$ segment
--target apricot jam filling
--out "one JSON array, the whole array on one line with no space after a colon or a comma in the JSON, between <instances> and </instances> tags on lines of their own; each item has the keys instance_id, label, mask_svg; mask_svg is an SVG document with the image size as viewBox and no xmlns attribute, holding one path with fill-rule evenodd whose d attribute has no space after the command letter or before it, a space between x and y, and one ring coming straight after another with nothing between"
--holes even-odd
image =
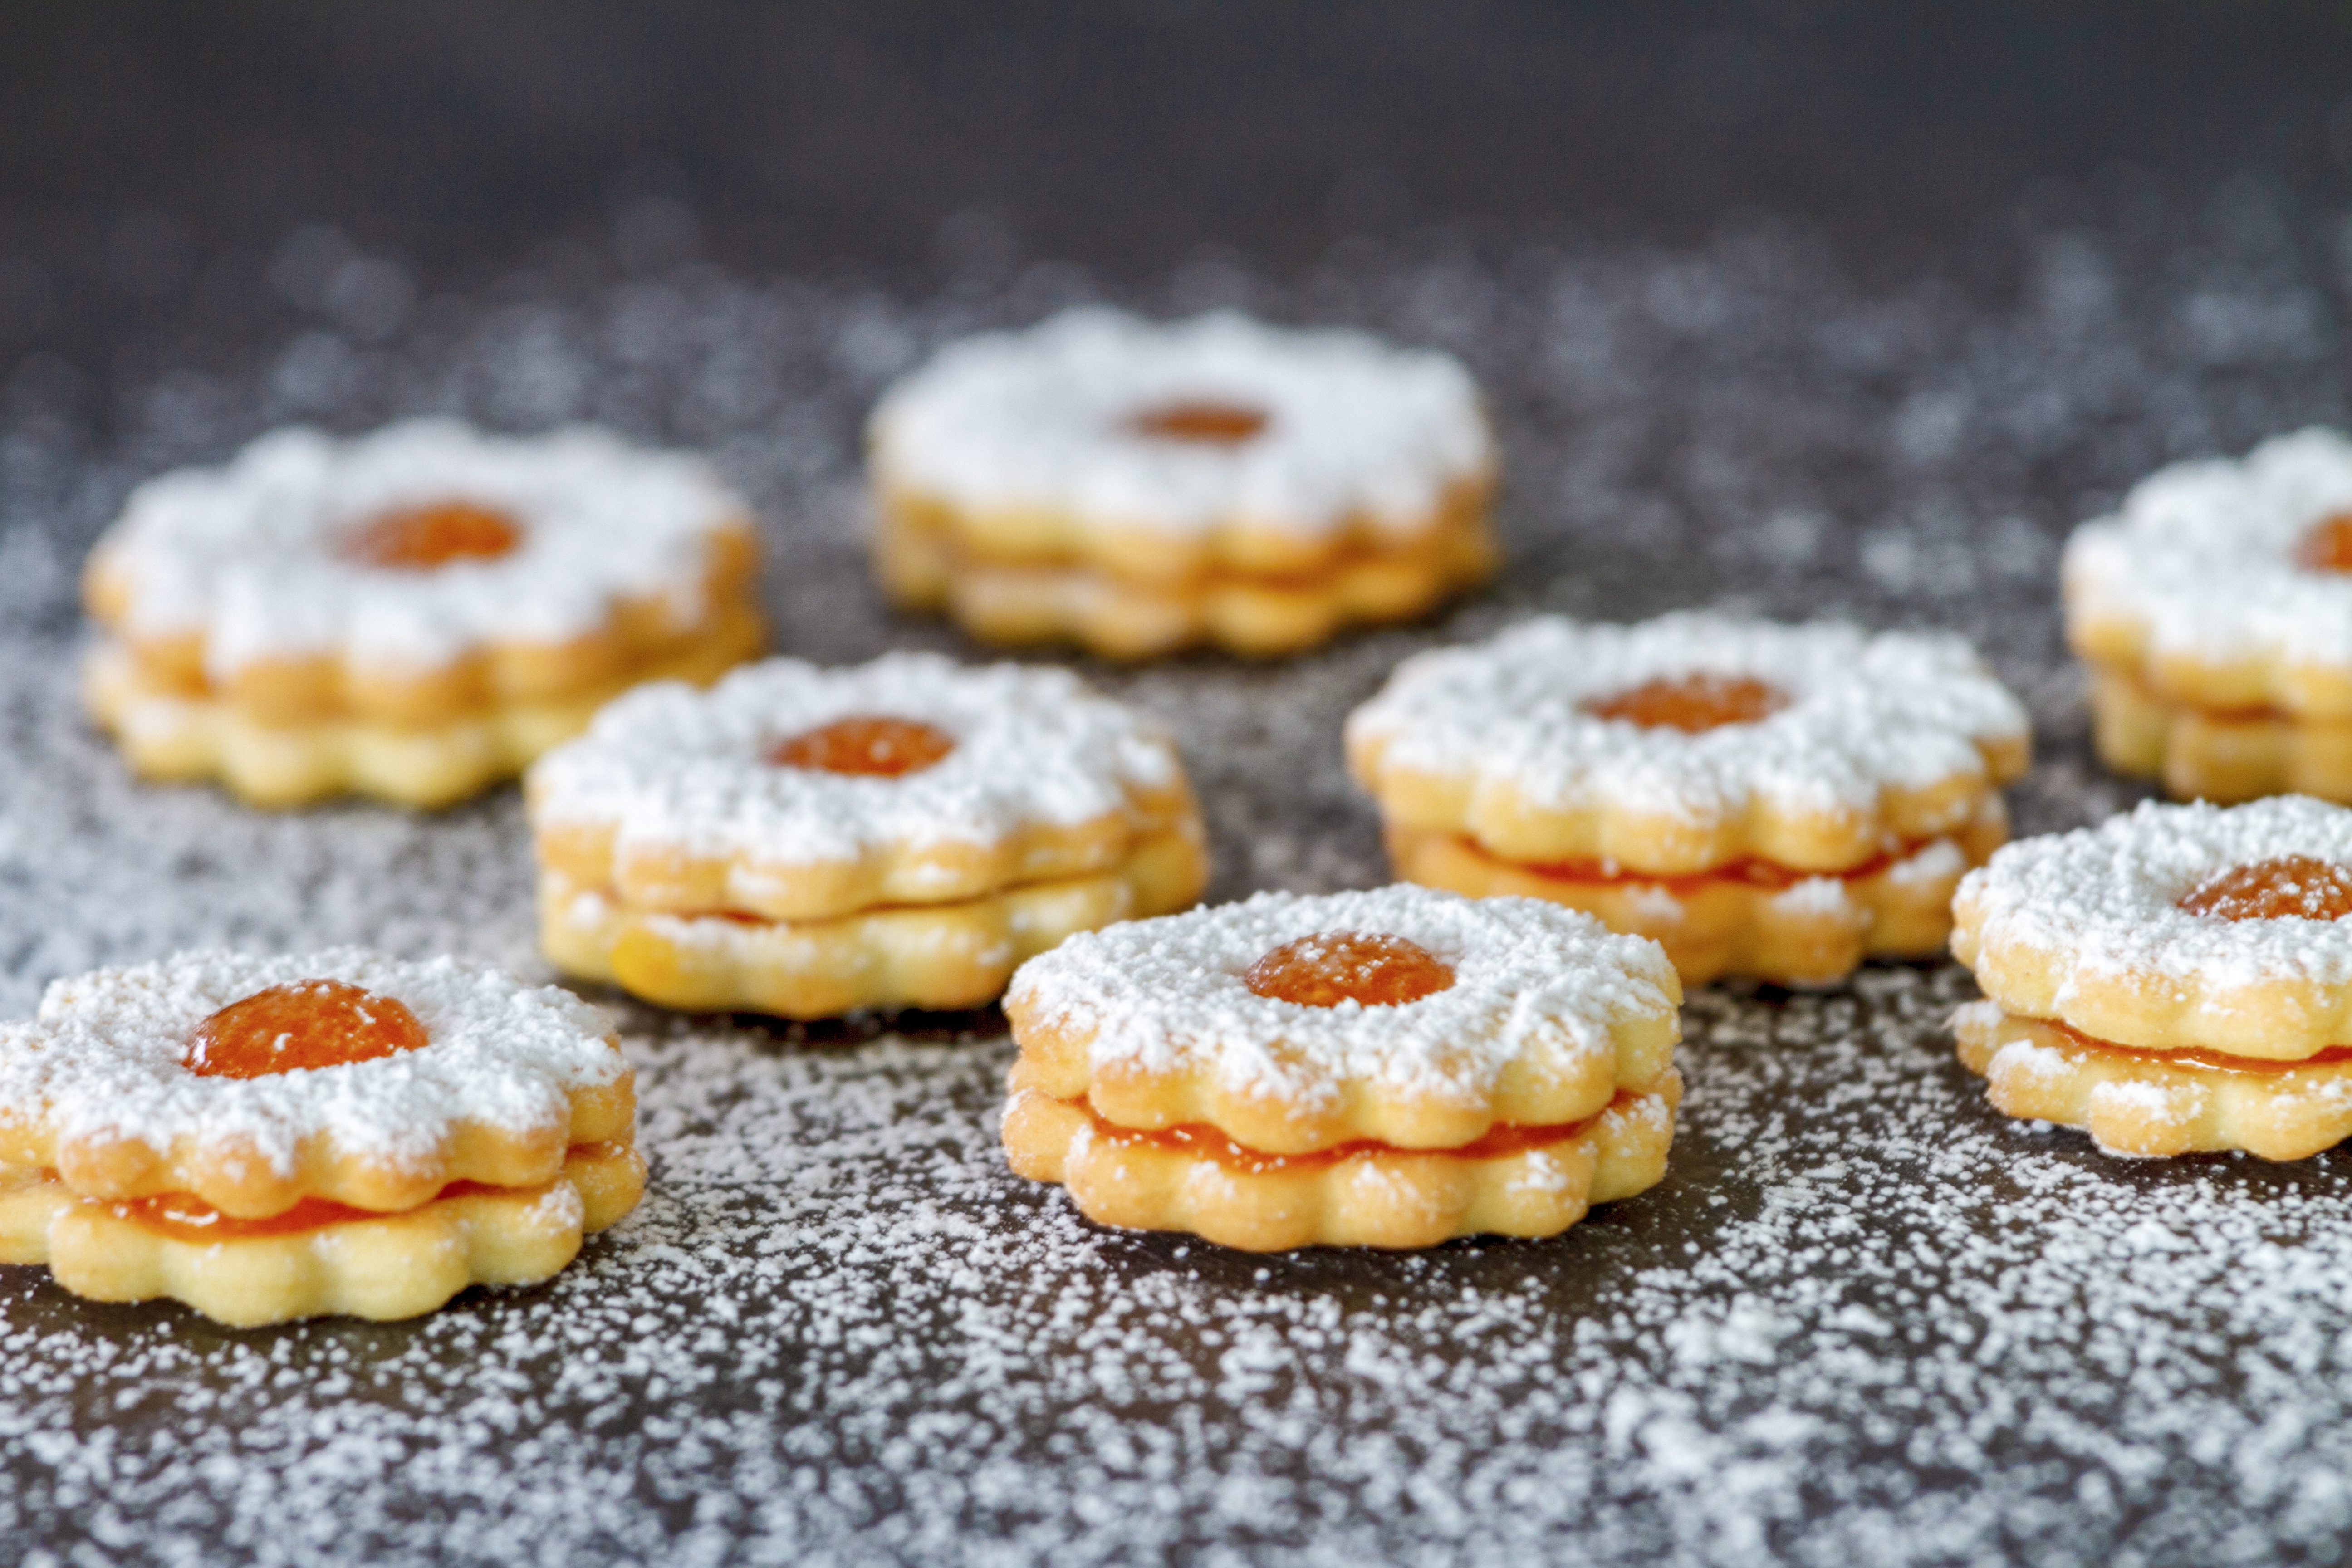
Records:
<instances>
[{"instance_id":1,"label":"apricot jam filling","mask_svg":"<svg viewBox=\"0 0 2352 1568\"><path fill-rule=\"evenodd\" d=\"M1403 938L1383 933L1333 931L1304 936L1271 950L1258 958L1244 974L1244 984L1255 994L1308 1006L1328 1007L1349 999L1369 1007L1406 1004L1450 988L1454 983L1454 970L1436 955Z\"/></svg>"},{"instance_id":2,"label":"apricot jam filling","mask_svg":"<svg viewBox=\"0 0 2352 1568\"><path fill-rule=\"evenodd\" d=\"M2330 514L2305 532L2296 543L2293 553L2296 564L2307 571L2322 573L2352 573L2352 510Z\"/></svg>"},{"instance_id":3,"label":"apricot jam filling","mask_svg":"<svg viewBox=\"0 0 2352 1568\"><path fill-rule=\"evenodd\" d=\"M397 1000L340 981L313 979L271 987L221 1008L199 1024L189 1038L184 1062L188 1071L200 1076L247 1079L372 1060L428 1045L427 1032L411 1011Z\"/></svg>"},{"instance_id":4,"label":"apricot jam filling","mask_svg":"<svg viewBox=\"0 0 2352 1568\"><path fill-rule=\"evenodd\" d=\"M505 513L467 502L446 502L388 512L364 524L344 541L341 553L358 563L390 570L430 572L460 561L492 560L510 553L523 540L520 526Z\"/></svg>"},{"instance_id":5,"label":"apricot jam filling","mask_svg":"<svg viewBox=\"0 0 2352 1568\"><path fill-rule=\"evenodd\" d=\"M1712 887L1733 884L1780 890L1819 878L1854 882L1877 876L1913 858L1937 840L1902 841L1855 866L1836 871L1803 870L1753 857L1740 858L1701 872L1664 875L1628 869L1605 860L1579 859L1538 863L1499 861L1466 837L1457 841L1469 852L1532 875L1562 882L1634 885L1660 888L1677 893L1696 893Z\"/></svg>"},{"instance_id":6,"label":"apricot jam filling","mask_svg":"<svg viewBox=\"0 0 2352 1568\"><path fill-rule=\"evenodd\" d=\"M2301 1059L2247 1058L2203 1049L2189 1049L2163 1051L2142 1049L2088 1036L2057 1020L2041 1019L2032 1022L2065 1038L2069 1044L2083 1050L2142 1062L2187 1067L2213 1071L2272 1076L2316 1066L2328 1066L2352 1061L2352 1046L2331 1046Z\"/></svg>"},{"instance_id":7,"label":"apricot jam filling","mask_svg":"<svg viewBox=\"0 0 2352 1568\"><path fill-rule=\"evenodd\" d=\"M778 766L862 776L896 777L924 771L944 759L957 744L950 734L928 723L882 715L850 715L778 742L768 753L768 760Z\"/></svg>"},{"instance_id":8,"label":"apricot jam filling","mask_svg":"<svg viewBox=\"0 0 2352 1568\"><path fill-rule=\"evenodd\" d=\"M1271 420L1264 411L1233 404L1199 400L1172 403L1139 412L1128 419L1127 427L1131 434L1148 438L1203 445L1232 446L1250 440L1263 432Z\"/></svg>"},{"instance_id":9,"label":"apricot jam filling","mask_svg":"<svg viewBox=\"0 0 2352 1568\"><path fill-rule=\"evenodd\" d=\"M1214 1126L1188 1123L1156 1131L1123 1127L1103 1121L1081 1101L1065 1101L1088 1112L1097 1137L1118 1146L1156 1148L1210 1159L1232 1172L1255 1174L1320 1168L1361 1154L1441 1154L1469 1161L1497 1159L1570 1140L1591 1128L1599 1117L1570 1123L1546 1126L1496 1125L1471 1143L1447 1149L1405 1149L1373 1140L1354 1141L1309 1153L1273 1154L1242 1146Z\"/></svg>"},{"instance_id":10,"label":"apricot jam filling","mask_svg":"<svg viewBox=\"0 0 2352 1568\"><path fill-rule=\"evenodd\" d=\"M2231 921L2300 918L2315 921L2336 921L2352 913L2352 868L2305 855L2291 855L2230 868L2209 878L2179 900L2178 907L2188 913Z\"/></svg>"},{"instance_id":11,"label":"apricot jam filling","mask_svg":"<svg viewBox=\"0 0 2352 1568\"><path fill-rule=\"evenodd\" d=\"M1670 728L1694 734L1721 727L1759 721L1788 706L1790 699L1775 686L1752 677L1701 671L1669 677L1658 677L1625 690L1583 703L1583 711L1604 720L1622 720L1644 728Z\"/></svg>"}]
</instances>

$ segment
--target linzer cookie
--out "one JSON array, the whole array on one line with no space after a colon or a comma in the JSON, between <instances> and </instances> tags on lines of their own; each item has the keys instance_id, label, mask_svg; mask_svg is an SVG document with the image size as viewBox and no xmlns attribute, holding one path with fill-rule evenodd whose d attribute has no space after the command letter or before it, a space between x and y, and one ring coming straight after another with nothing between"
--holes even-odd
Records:
<instances>
[{"instance_id":1,"label":"linzer cookie","mask_svg":"<svg viewBox=\"0 0 2352 1568\"><path fill-rule=\"evenodd\" d=\"M2008 1114L2085 1128L2103 1149L2138 1156L2240 1149L2273 1160L2301 1159L2352 1135L2352 810L2290 795L2238 806L2147 805L2097 826L2011 844L1961 884L1953 949L1989 998L1963 1007L1955 1020L1962 1062L1987 1079L1992 1104Z\"/></svg>"},{"instance_id":2,"label":"linzer cookie","mask_svg":"<svg viewBox=\"0 0 2352 1568\"><path fill-rule=\"evenodd\" d=\"M392 1320L433 1310L467 1285L535 1283L562 1269L590 1234L625 1215L642 1194L646 1166L634 1146L634 1079L604 1015L555 988L531 988L451 960L406 963L350 948L295 958L196 953L52 984L32 1022L0 1026L0 1262L45 1265L66 1290L101 1300L178 1300L221 1321L244 1326L331 1313Z\"/></svg>"},{"instance_id":3,"label":"linzer cookie","mask_svg":"<svg viewBox=\"0 0 2352 1568\"><path fill-rule=\"evenodd\" d=\"M1129 710L1093 694L1066 671L1004 665L966 669L937 656L901 653L843 669L778 658L736 671L706 693L673 684L637 690L600 713L587 735L543 758L529 773L527 796L540 864L542 945L558 966L669 1006L820 1017L859 1009L973 1007L994 1000L1019 962L1080 931L1189 906L1206 879L1199 813L1172 741Z\"/></svg>"},{"instance_id":4,"label":"linzer cookie","mask_svg":"<svg viewBox=\"0 0 2352 1568\"><path fill-rule=\"evenodd\" d=\"M2063 577L2068 641L2091 668L2095 742L2102 761L2118 772L2160 779L2170 795L2227 804L2288 791L2352 802L2352 438L2316 427L2263 443L2242 460L2207 460L2168 467L2134 487L2116 513L2079 528L2064 552Z\"/></svg>"},{"instance_id":5,"label":"linzer cookie","mask_svg":"<svg viewBox=\"0 0 2352 1568\"><path fill-rule=\"evenodd\" d=\"M1355 331L1281 330L1227 311L1166 325L1090 307L1023 331L990 333L955 344L888 392L873 415L868 436L878 513L875 559L886 592L906 607L947 613L978 638L1001 644L1069 641L1117 658L1146 658L1203 643L1251 655L1287 654L1324 642L1347 625L1412 618L1490 572L1494 556L1486 518L1496 473L1495 445L1470 376L1449 355L1395 348Z\"/></svg>"},{"instance_id":6,"label":"linzer cookie","mask_svg":"<svg viewBox=\"0 0 2352 1568\"><path fill-rule=\"evenodd\" d=\"M1681 989L1657 943L1610 932L1591 916L1525 898L1476 900L1401 884L1373 891L1307 898L1279 893L1076 937L1021 968L1004 1004L1021 1052L1010 1078L1003 1141L1016 1173L1065 1185L1083 1214L1108 1226L1182 1231L1250 1251L1323 1245L1415 1247L1476 1232L1539 1237L1566 1229L1595 1204L1633 1195L1661 1180L1682 1085L1673 1064Z\"/></svg>"},{"instance_id":7,"label":"linzer cookie","mask_svg":"<svg viewBox=\"0 0 2352 1568\"><path fill-rule=\"evenodd\" d=\"M507 440L435 418L410 422L347 442L299 428L266 437L222 468L181 470L142 485L92 554L84 578L87 605L110 635L88 667L88 702L139 774L159 780L217 779L251 804L283 807L348 791L417 806L445 805L513 774L550 745L578 732L601 703L632 684L666 676L704 681L759 650L765 635L756 606L754 542L746 505L696 459L634 449L593 430Z\"/></svg>"},{"instance_id":8,"label":"linzer cookie","mask_svg":"<svg viewBox=\"0 0 2352 1568\"><path fill-rule=\"evenodd\" d=\"M1731 973L1794 985L1833 983L1869 957L1921 957L1941 951L1950 929L1949 900L1963 873L2008 837L2000 786L2023 773L2031 749L2025 712L1964 644L1952 637L1867 633L1834 623L1783 626L1684 612L1628 627L1538 617L1480 644L1409 658L1346 727L1350 771L1380 804L1391 862L1400 877L1477 896L1520 893L1564 904L1662 943L1688 984Z\"/></svg>"}]
</instances>

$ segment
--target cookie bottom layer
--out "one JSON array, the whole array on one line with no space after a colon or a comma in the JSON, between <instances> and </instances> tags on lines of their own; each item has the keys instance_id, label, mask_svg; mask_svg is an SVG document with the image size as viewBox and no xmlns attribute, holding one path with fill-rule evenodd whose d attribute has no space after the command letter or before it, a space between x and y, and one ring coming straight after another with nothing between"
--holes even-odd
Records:
<instances>
[{"instance_id":1,"label":"cookie bottom layer","mask_svg":"<svg viewBox=\"0 0 2352 1568\"><path fill-rule=\"evenodd\" d=\"M1120 866L1103 874L1027 884L975 899L937 904L893 906L822 921L774 921L729 914L683 915L634 910L602 889L582 888L554 870L541 873L541 943L550 961L572 975L614 984L660 1005L698 1012L745 1011L814 1019L861 1009L959 1009L982 1005L999 996L1018 964L1077 932L1187 908L1206 884L1207 862L1197 822L1189 821L1139 841Z\"/></svg>"},{"instance_id":2,"label":"cookie bottom layer","mask_svg":"<svg viewBox=\"0 0 2352 1568\"><path fill-rule=\"evenodd\" d=\"M2097 1040L2054 1023L2009 1016L1996 1002L1965 1004L1953 1017L1959 1060L1986 1079L1990 1103L2008 1115L2081 1128L2109 1152L2147 1157L2237 1149L2277 1162L2305 1158L2352 1137L2352 1048L2340 1047L2303 1062L2269 1062L2200 1051L2147 1052Z\"/></svg>"},{"instance_id":3,"label":"cookie bottom layer","mask_svg":"<svg viewBox=\"0 0 2352 1568\"><path fill-rule=\"evenodd\" d=\"M1391 825L1386 835L1391 862L1399 878L1475 897L1515 895L1540 898L1594 914L1613 930L1659 941L1686 985L1734 974L1787 985L1822 985L1842 981L1868 958L1920 958L1942 952L1951 931L1950 902L1961 878L2007 839L2007 817L1999 796L1987 795L1969 826L1959 834L1910 846L1859 872L1840 876L1790 872L1767 867L1658 879L1573 874L1501 860L1462 836Z\"/></svg>"},{"instance_id":4,"label":"cookie bottom layer","mask_svg":"<svg viewBox=\"0 0 2352 1568\"><path fill-rule=\"evenodd\" d=\"M634 1207L643 1194L646 1169L642 1155L628 1142L575 1145L555 1181L526 1189L459 1184L415 1208L380 1215L340 1210L340 1216L306 1226L215 1220L220 1229L134 1218L139 1206L79 1197L50 1173L31 1167L0 1165L0 1263L46 1264L60 1288L92 1300L121 1302L172 1298L218 1321L243 1328L334 1313L387 1321L432 1311L470 1284L532 1284L554 1276L576 1257L583 1237L614 1224Z\"/></svg>"},{"instance_id":5,"label":"cookie bottom layer","mask_svg":"<svg viewBox=\"0 0 2352 1568\"><path fill-rule=\"evenodd\" d=\"M1225 572L1171 580L1124 577L1093 565L1064 562L1013 562L971 554L947 531L885 514L874 541L877 572L886 594L903 609L945 614L982 642L1010 646L1067 642L1115 658L1148 658L1202 645L1261 658L1292 654L1320 645L1349 626L1414 619L1494 571L1495 550L1482 514L1437 528L1408 547L1355 553L1304 575L1255 577Z\"/></svg>"},{"instance_id":6,"label":"cookie bottom layer","mask_svg":"<svg viewBox=\"0 0 2352 1568\"><path fill-rule=\"evenodd\" d=\"M1657 1091L1643 1095L1621 1093L1605 1111L1582 1122L1557 1129L1498 1129L1487 1138L1459 1150L1408 1150L1360 1142L1311 1156L1269 1155L1244 1149L1212 1130L1190 1128L1154 1132L1115 1127L1084 1104L1015 1087L1008 1100L1002 1130L1009 1163L1020 1176L1062 1184L1089 1220L1122 1228L1180 1231L1244 1251L1275 1251L1316 1245L1413 1248L1477 1233L1532 1237L1555 1235L1581 1219L1592 1205L1633 1195L1662 1180L1682 1089L1680 1075L1670 1070Z\"/></svg>"},{"instance_id":7,"label":"cookie bottom layer","mask_svg":"<svg viewBox=\"0 0 2352 1568\"><path fill-rule=\"evenodd\" d=\"M542 752L582 731L599 707L629 687L661 679L707 683L765 647L765 626L756 613L739 605L698 636L618 679L560 698L514 702L438 724L406 726L374 721L338 720L288 726L261 723L225 700L161 689L146 683L126 649L110 642L97 647L85 671L85 699L93 716L116 740L133 772L157 783L216 780L250 805L289 808L350 792L423 809L447 805L515 775Z\"/></svg>"},{"instance_id":8,"label":"cookie bottom layer","mask_svg":"<svg viewBox=\"0 0 2352 1568\"><path fill-rule=\"evenodd\" d=\"M2352 720L2302 720L2269 710L2210 710L2161 698L2131 676L2108 668L2095 668L2090 696L2096 752L2104 764L2120 773L2160 780L2171 797L2228 805L2279 794L2302 794L2352 804Z\"/></svg>"}]
</instances>

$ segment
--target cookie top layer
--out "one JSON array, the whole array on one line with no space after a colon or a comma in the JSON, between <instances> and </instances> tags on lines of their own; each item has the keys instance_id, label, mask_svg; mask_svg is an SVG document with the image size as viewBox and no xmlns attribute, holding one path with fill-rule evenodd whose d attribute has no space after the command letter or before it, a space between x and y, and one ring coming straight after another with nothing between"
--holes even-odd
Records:
<instances>
[{"instance_id":1,"label":"cookie top layer","mask_svg":"<svg viewBox=\"0 0 2352 1568\"><path fill-rule=\"evenodd\" d=\"M2132 622L2147 652L2218 663L2249 658L2352 668L2352 573L2307 567L2298 557L2315 526L2352 509L2352 438L2338 431L2315 427L2265 441L2242 459L2205 459L2166 467L2134 486L2116 512L2082 525L2068 542L2063 562L2070 618Z\"/></svg>"},{"instance_id":2,"label":"cookie top layer","mask_svg":"<svg viewBox=\"0 0 2352 1568\"><path fill-rule=\"evenodd\" d=\"M2099 1039L2151 1049L2205 1048L2275 1059L2299 1059L2332 1044L2352 1043L2352 920L2229 917L2184 906L2184 900L2227 873L2294 858L2352 869L2352 811L2306 797L2284 795L2231 808L2147 803L2093 827L2013 842L1964 879L1955 900L1955 951L1990 996L2015 1014L2060 1020Z\"/></svg>"},{"instance_id":3,"label":"cookie top layer","mask_svg":"<svg viewBox=\"0 0 2352 1568\"><path fill-rule=\"evenodd\" d=\"M1645 938L1612 933L1597 918L1543 900L1517 898L1478 900L1402 883L1376 890L1315 896L1265 892L1246 900L1080 934L1026 963L1013 976L1005 1005L1025 1049L1044 1032L1081 1041L1094 1078L1198 1079L1216 1094L1318 1112L1366 1090L1398 1100L1477 1104L1490 1100L1513 1063L1537 1051L1563 1058L1610 1056L1629 1027L1671 1028L1682 993L1662 947ZM1257 994L1246 979L1253 965L1286 942L1334 933L1404 938L1452 969L1452 984L1403 1004L1368 1005L1349 998L1322 1007Z\"/></svg>"},{"instance_id":4,"label":"cookie top layer","mask_svg":"<svg viewBox=\"0 0 2352 1568\"><path fill-rule=\"evenodd\" d=\"M586 734L541 758L528 781L533 826L609 825L616 861L642 850L753 858L764 866L824 865L943 844L992 846L1038 826L1079 824L1126 812L1134 795L1184 787L1174 742L1134 711L1094 694L1068 671L1006 663L968 668L939 655L897 652L861 666L828 668L784 658L740 668L707 691L671 682L637 689L602 710ZM913 722L940 731L953 745L929 765L894 776L866 776L773 762L779 746L839 721L870 716Z\"/></svg>"},{"instance_id":5,"label":"cookie top layer","mask_svg":"<svg viewBox=\"0 0 2352 1568\"><path fill-rule=\"evenodd\" d=\"M1444 353L1396 348L1359 331L1285 330L1226 310L1164 325L1097 306L1069 310L1029 330L986 333L951 345L888 391L873 415L869 438L884 481L975 512L1044 511L1181 535L1202 534L1237 521L1307 536L1365 525L1403 533L1424 526L1452 487L1483 479L1494 466L1494 443L1468 371Z\"/></svg>"},{"instance_id":6,"label":"cookie top layer","mask_svg":"<svg viewBox=\"0 0 2352 1568\"><path fill-rule=\"evenodd\" d=\"M664 603L681 626L700 616L714 533L745 525L750 509L697 458L636 449L601 431L577 427L528 439L487 436L454 420L426 417L344 441L308 428L281 429L253 443L226 466L169 472L138 488L93 557L121 590L118 631L135 638L202 637L207 673L218 679L267 658L339 657L358 667L407 670L441 668L488 644L561 644L606 626L621 601ZM414 571L372 563L352 546L373 522L405 512L455 505L482 509L512 523L516 537L505 552Z\"/></svg>"},{"instance_id":7,"label":"cookie top layer","mask_svg":"<svg viewBox=\"0 0 2352 1568\"><path fill-rule=\"evenodd\" d=\"M1426 652L1402 663L1381 692L1349 716L1347 734L1357 773L1384 802L1405 779L1433 781L1457 821L1415 824L1467 832L1507 858L1534 858L1555 842L1564 853L1622 858L1636 869L1680 870L1752 852L1773 858L1781 827L1827 822L1861 856L1878 852L1883 836L1908 825L1880 819L1890 795L1928 793L1958 782L1977 791L2022 770L2029 730L2025 710L1960 638L1866 631L1843 624L1779 625L1686 611L1633 626L1587 624L1552 616L1526 621L1479 645ZM1769 697L1759 717L1689 729L1612 715L1614 703L1657 682L1742 680ZM1671 838L1674 864L1644 865L1643 845ZM1971 806L1957 796L1937 809L1959 821Z\"/></svg>"},{"instance_id":8,"label":"cookie top layer","mask_svg":"<svg viewBox=\"0 0 2352 1568\"><path fill-rule=\"evenodd\" d=\"M58 1145L135 1142L203 1163L205 1149L227 1149L289 1175L322 1140L340 1155L402 1169L433 1163L462 1125L522 1134L567 1124L572 1090L613 1084L628 1071L604 1015L562 990L533 986L446 958L408 963L353 947L303 955L264 957L199 951L134 967L101 970L50 984L33 1021L0 1024L0 1121L45 1120ZM191 1068L192 1035L220 1009L270 988L311 980L336 980L403 1003L426 1032L425 1046L367 1060L251 1078L202 1076Z\"/></svg>"}]
</instances>

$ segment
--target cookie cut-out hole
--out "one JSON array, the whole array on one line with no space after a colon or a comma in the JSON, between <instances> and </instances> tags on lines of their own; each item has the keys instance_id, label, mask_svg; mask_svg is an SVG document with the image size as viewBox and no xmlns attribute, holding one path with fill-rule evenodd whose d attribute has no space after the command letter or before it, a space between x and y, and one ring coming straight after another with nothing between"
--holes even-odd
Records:
<instances>
[{"instance_id":1,"label":"cookie cut-out hole","mask_svg":"<svg viewBox=\"0 0 2352 1568\"><path fill-rule=\"evenodd\" d=\"M369 521L348 537L341 550L346 558L365 565L390 570L429 572L462 561L487 561L508 555L520 544L523 531L516 521L500 511L467 502L448 502L388 512Z\"/></svg>"},{"instance_id":2,"label":"cookie cut-out hole","mask_svg":"<svg viewBox=\"0 0 2352 1568\"><path fill-rule=\"evenodd\" d=\"M2330 922L2352 914L2352 868L2305 855L2290 855L2231 868L2210 878L2179 900L2179 908L2189 913L2232 921L2296 918Z\"/></svg>"},{"instance_id":3,"label":"cookie cut-out hole","mask_svg":"<svg viewBox=\"0 0 2352 1568\"><path fill-rule=\"evenodd\" d=\"M2294 552L2296 563L2307 571L2336 574L2352 573L2352 510L2331 514L2307 531L2298 541Z\"/></svg>"},{"instance_id":4,"label":"cookie cut-out hole","mask_svg":"<svg viewBox=\"0 0 2352 1568\"><path fill-rule=\"evenodd\" d=\"M895 777L920 772L938 763L954 749L956 740L945 731L922 721L877 715L851 715L787 739L770 751L769 760L777 765L853 775Z\"/></svg>"},{"instance_id":5,"label":"cookie cut-out hole","mask_svg":"<svg viewBox=\"0 0 2352 1568\"><path fill-rule=\"evenodd\" d=\"M1584 704L1584 711L1602 719L1625 721L1645 728L1672 728L1693 734L1726 726L1756 722L1789 706L1790 697L1771 684L1750 676L1695 672L1684 675L1654 678L1638 686Z\"/></svg>"},{"instance_id":6,"label":"cookie cut-out hole","mask_svg":"<svg viewBox=\"0 0 2352 1568\"><path fill-rule=\"evenodd\" d=\"M1149 438L1221 446L1237 445L1258 437L1269 424L1269 416L1264 411L1238 405L1202 400L1180 402L1144 410L1131 416L1127 426L1131 433Z\"/></svg>"},{"instance_id":7,"label":"cookie cut-out hole","mask_svg":"<svg viewBox=\"0 0 2352 1568\"><path fill-rule=\"evenodd\" d=\"M1384 933L1333 931L1301 937L1274 949L1258 958L1244 974L1245 986L1258 995L1309 1006L1328 1007L1348 999L1368 1006L1403 1005L1451 988L1454 982L1454 969L1440 958L1409 940Z\"/></svg>"},{"instance_id":8,"label":"cookie cut-out hole","mask_svg":"<svg viewBox=\"0 0 2352 1568\"><path fill-rule=\"evenodd\" d=\"M205 1019L191 1035L185 1063L189 1071L201 1076L248 1079L372 1060L428 1045L427 1031L402 1002L337 980L307 980L263 990L224 1007Z\"/></svg>"}]
</instances>

